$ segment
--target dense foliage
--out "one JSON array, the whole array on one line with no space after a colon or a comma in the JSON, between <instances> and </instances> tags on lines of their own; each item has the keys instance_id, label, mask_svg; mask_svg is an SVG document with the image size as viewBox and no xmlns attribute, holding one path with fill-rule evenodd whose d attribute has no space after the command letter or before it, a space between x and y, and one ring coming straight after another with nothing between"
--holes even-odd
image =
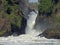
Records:
<instances>
[{"instance_id":1,"label":"dense foliage","mask_svg":"<svg viewBox=\"0 0 60 45\"><path fill-rule=\"evenodd\" d=\"M3 0L2 2L4 6L4 10L1 11L5 11L4 12L3 16L4 14L4 18L6 18L10 19L11 23L12 23L18 26L19 28L21 24L20 22L21 20L21 16L17 13L19 13L19 7L17 6L20 6L13 1L15 0Z\"/></svg>"},{"instance_id":2,"label":"dense foliage","mask_svg":"<svg viewBox=\"0 0 60 45\"><path fill-rule=\"evenodd\" d=\"M53 7L53 1L51 0L39 0L39 7L38 5L39 14L43 13L47 13L52 11Z\"/></svg>"},{"instance_id":3,"label":"dense foliage","mask_svg":"<svg viewBox=\"0 0 60 45\"><path fill-rule=\"evenodd\" d=\"M3 29L0 29L0 30L2 30L2 31L0 31L0 34L4 34L6 32L6 30L20 30L21 27L22 25L23 16L22 15L24 15L19 4L21 2L21 3L24 3L24 2L22 2L22 0L20 0L20 2L19 2L19 0L0 0L0 18L2 20L6 19L9 20L10 24L8 24L9 26L7 26L7 24L5 24L6 26L2 27L3 28L5 27L6 28L6 27L10 29L6 29L6 30L4 29L4 32ZM3 24L0 24L0 26L3 25L5 22L8 22L8 21L5 21L5 22L1 21L0 22L3 23ZM10 28L9 27L10 26ZM0 27L1 28L1 27ZM3 32L3 33L2 33Z\"/></svg>"}]
</instances>

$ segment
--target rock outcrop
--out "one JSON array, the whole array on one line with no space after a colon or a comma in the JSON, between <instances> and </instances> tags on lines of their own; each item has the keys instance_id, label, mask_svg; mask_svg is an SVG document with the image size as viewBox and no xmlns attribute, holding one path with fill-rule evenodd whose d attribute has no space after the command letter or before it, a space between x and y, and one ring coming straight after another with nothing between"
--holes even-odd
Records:
<instances>
[{"instance_id":1,"label":"rock outcrop","mask_svg":"<svg viewBox=\"0 0 60 45\"><path fill-rule=\"evenodd\" d=\"M24 0L25 1L23 2L22 3L23 0L4 0L5 1L1 0L0 3L0 36L6 36L14 34L15 35L25 34L25 28L27 20L25 18L25 13L24 13L26 9L26 3L25 2L28 2L28 0ZM23 10L22 8L23 6ZM21 4L22 4L22 5L21 6ZM25 7L25 8L24 9L24 7ZM9 20L9 21L8 22L8 20Z\"/></svg>"},{"instance_id":2,"label":"rock outcrop","mask_svg":"<svg viewBox=\"0 0 60 45\"><path fill-rule=\"evenodd\" d=\"M0 19L0 36L4 36L2 35L7 36L11 34L11 28L10 21L7 19Z\"/></svg>"},{"instance_id":3,"label":"rock outcrop","mask_svg":"<svg viewBox=\"0 0 60 45\"><path fill-rule=\"evenodd\" d=\"M43 34L37 35L43 37L50 39L60 39L60 28L53 28L51 29L47 29L43 32L41 33Z\"/></svg>"},{"instance_id":4,"label":"rock outcrop","mask_svg":"<svg viewBox=\"0 0 60 45\"><path fill-rule=\"evenodd\" d=\"M36 19L35 29L37 27L37 30L39 28L39 30L41 30L42 34L38 35L42 37L43 36L47 38L50 38L50 39L53 38L53 39L60 39L60 6L59 5L60 5L60 0L52 0L52 3L51 4L53 3L53 8L52 9L49 8L50 11L48 11L46 12L46 10L45 10L45 12L43 11L41 12L41 10L43 10L43 8L46 9L46 8L44 8L45 7L45 5L44 6L42 6L43 8L41 8L41 10L39 10L40 11L37 17L37 19ZM43 1L41 0L44 3L43 1L46 1L46 3L50 4L46 0L43 0ZM41 4L39 7L44 4ZM46 5L46 6L50 6L50 5ZM36 25L38 25L36 26ZM51 1L51 0L50 0ZM52 6L52 5L51 5ZM39 8L38 8L39 9ZM43 13L42 13L43 12ZM46 12L46 13L45 13ZM58 26L59 25L59 26Z\"/></svg>"}]
</instances>

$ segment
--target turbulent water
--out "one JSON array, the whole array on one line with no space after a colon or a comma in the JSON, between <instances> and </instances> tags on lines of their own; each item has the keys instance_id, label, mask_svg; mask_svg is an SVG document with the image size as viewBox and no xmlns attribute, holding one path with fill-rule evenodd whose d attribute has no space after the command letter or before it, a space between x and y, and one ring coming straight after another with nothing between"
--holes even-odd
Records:
<instances>
[{"instance_id":1,"label":"turbulent water","mask_svg":"<svg viewBox=\"0 0 60 45\"><path fill-rule=\"evenodd\" d=\"M43 37L38 37L36 36L40 33L38 31L34 29L35 22L37 15L38 14L33 11L32 12L30 12L29 16L28 14L29 18L28 17L27 21L26 34L18 36L15 36L11 35L13 36L4 37L0 37L0 44L3 45L60 45L59 43L60 41L56 39L47 39Z\"/></svg>"}]
</instances>

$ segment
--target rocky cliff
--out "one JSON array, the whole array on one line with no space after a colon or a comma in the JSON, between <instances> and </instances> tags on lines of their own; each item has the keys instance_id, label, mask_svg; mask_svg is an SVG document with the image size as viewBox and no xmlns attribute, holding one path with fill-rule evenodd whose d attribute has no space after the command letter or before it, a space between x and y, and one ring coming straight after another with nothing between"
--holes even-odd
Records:
<instances>
[{"instance_id":1,"label":"rocky cliff","mask_svg":"<svg viewBox=\"0 0 60 45\"><path fill-rule=\"evenodd\" d=\"M48 12L45 12L44 11L41 13L41 9L37 17L37 19L36 19L36 24L35 27L39 27L39 30L41 30L42 31L42 35L41 36L44 35L44 37L46 37L46 38L55 38L55 39L60 39L60 16L59 16L60 15L60 6L59 5L60 5L60 0L52 0L52 3L53 3L53 8L52 11L50 13L48 13L49 11ZM42 6L42 7L44 7ZM42 29L44 29L42 30ZM43 0L44 1L44 0ZM50 1L51 1L51 0ZM49 4L49 3L48 3ZM48 6L47 6L48 7ZM45 9L45 8L44 8ZM46 10L45 10L46 11ZM37 26L36 26L37 25Z\"/></svg>"},{"instance_id":2,"label":"rocky cliff","mask_svg":"<svg viewBox=\"0 0 60 45\"><path fill-rule=\"evenodd\" d=\"M23 13L23 11L26 11L24 10L26 8L22 9L22 6L24 7L26 7L26 3L25 2L27 2L26 0L25 2L22 2L22 0L0 0L0 36L4 36L8 34L8 35L14 34L15 35L16 34L16 35L19 35L19 34L25 34L26 21L27 21L24 16L25 14ZM21 6L22 3L22 6ZM24 6L25 5L25 6Z\"/></svg>"}]
</instances>

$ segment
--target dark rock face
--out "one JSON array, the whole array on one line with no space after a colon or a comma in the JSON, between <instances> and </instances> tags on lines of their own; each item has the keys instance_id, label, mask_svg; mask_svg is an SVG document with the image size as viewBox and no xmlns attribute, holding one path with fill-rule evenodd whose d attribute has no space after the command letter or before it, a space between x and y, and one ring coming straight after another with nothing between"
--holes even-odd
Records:
<instances>
[{"instance_id":1,"label":"dark rock face","mask_svg":"<svg viewBox=\"0 0 60 45\"><path fill-rule=\"evenodd\" d=\"M53 0L56 5L59 1L60 0Z\"/></svg>"},{"instance_id":2,"label":"dark rock face","mask_svg":"<svg viewBox=\"0 0 60 45\"><path fill-rule=\"evenodd\" d=\"M22 18L21 23L21 27L19 27L13 24L11 24L11 31L13 35L16 35L25 34L25 29L27 22L28 21L24 18Z\"/></svg>"},{"instance_id":3,"label":"dark rock face","mask_svg":"<svg viewBox=\"0 0 60 45\"><path fill-rule=\"evenodd\" d=\"M43 33L38 35L38 36L45 37L49 39L60 39L60 29L59 28L55 28L53 29L48 29L43 32Z\"/></svg>"},{"instance_id":4,"label":"dark rock face","mask_svg":"<svg viewBox=\"0 0 60 45\"><path fill-rule=\"evenodd\" d=\"M9 7L6 12L7 14L11 14L11 9Z\"/></svg>"},{"instance_id":5,"label":"dark rock face","mask_svg":"<svg viewBox=\"0 0 60 45\"><path fill-rule=\"evenodd\" d=\"M24 18L23 17L21 22L22 24L21 25L20 34L25 34L25 29L27 24L27 20Z\"/></svg>"}]
</instances>

